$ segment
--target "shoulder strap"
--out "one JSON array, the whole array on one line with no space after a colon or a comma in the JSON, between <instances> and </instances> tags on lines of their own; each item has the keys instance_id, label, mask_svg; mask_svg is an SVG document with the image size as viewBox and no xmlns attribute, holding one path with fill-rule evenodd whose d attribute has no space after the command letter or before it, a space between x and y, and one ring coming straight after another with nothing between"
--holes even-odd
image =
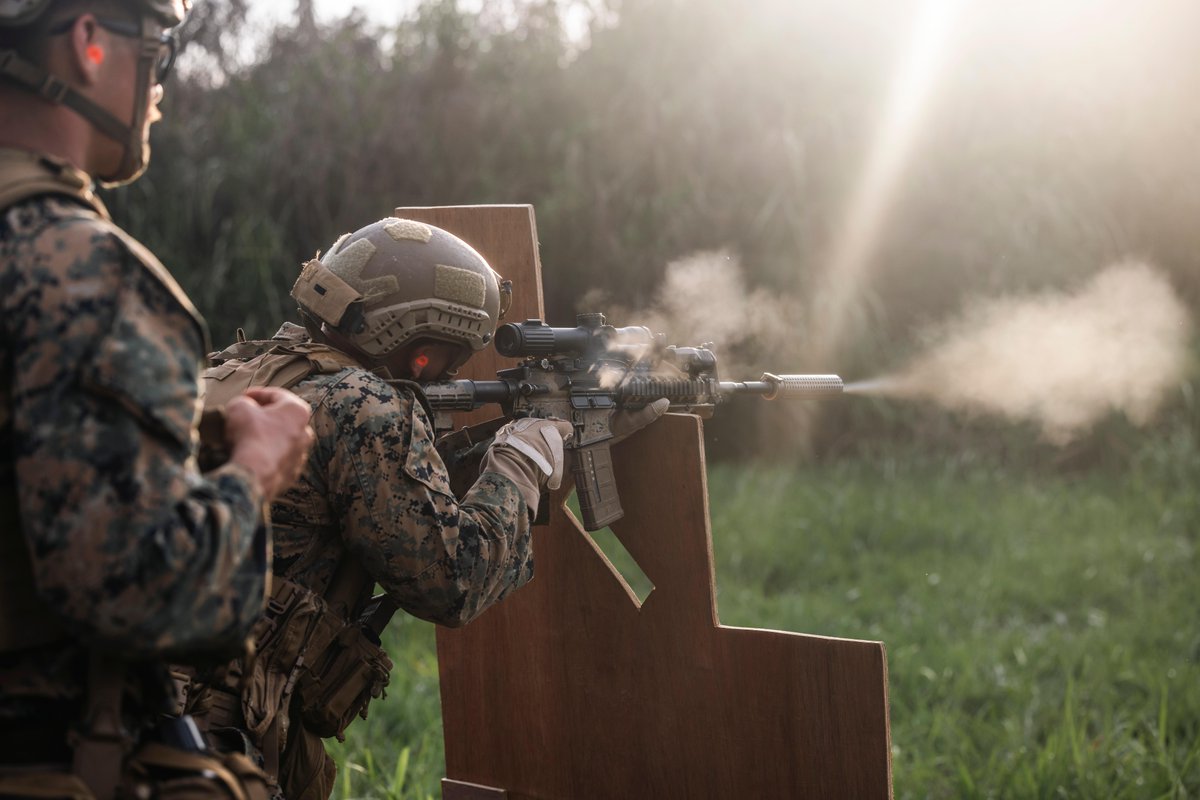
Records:
<instances>
[{"instance_id":1,"label":"shoulder strap","mask_svg":"<svg viewBox=\"0 0 1200 800\"><path fill-rule=\"evenodd\" d=\"M274 345L267 353L243 361L232 359L202 372L205 410L219 408L251 387L271 386L290 389L311 375L337 372L347 367L361 366L348 355L324 344L304 342Z\"/></svg>"},{"instance_id":2,"label":"shoulder strap","mask_svg":"<svg viewBox=\"0 0 1200 800\"><path fill-rule=\"evenodd\" d=\"M37 196L49 194L61 195L76 199L90 208L107 221L110 217L106 207L92 189L92 182L86 174L62 160L25 151L8 148L0 148L0 209L6 209L23 201Z\"/></svg>"},{"instance_id":3,"label":"shoulder strap","mask_svg":"<svg viewBox=\"0 0 1200 800\"><path fill-rule=\"evenodd\" d=\"M87 174L60 159L11 148L0 148L0 211L22 202L41 195L55 195L68 197L78 201L101 217L108 225L109 232L121 241L137 262L164 287L180 307L192 320L202 340L202 353L209 350L207 326L190 300L171 274L146 247L112 223L108 210L94 192L91 181Z\"/></svg>"},{"instance_id":4,"label":"shoulder strap","mask_svg":"<svg viewBox=\"0 0 1200 800\"><path fill-rule=\"evenodd\" d=\"M172 297L191 319L199 332L202 343L201 354L206 354L210 349L207 324L182 288L162 263L143 245L116 225L110 225L110 232L120 239L137 261L170 293Z\"/></svg>"}]
</instances>

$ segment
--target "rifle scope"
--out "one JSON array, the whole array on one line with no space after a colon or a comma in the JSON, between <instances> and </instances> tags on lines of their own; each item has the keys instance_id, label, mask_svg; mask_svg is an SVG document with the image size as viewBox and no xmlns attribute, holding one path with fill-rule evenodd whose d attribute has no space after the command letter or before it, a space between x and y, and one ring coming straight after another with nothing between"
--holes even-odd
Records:
<instances>
[{"instance_id":1,"label":"rifle scope","mask_svg":"<svg viewBox=\"0 0 1200 800\"><path fill-rule=\"evenodd\" d=\"M637 326L618 328L607 325L603 314L593 313L577 315L578 326L573 328L553 327L538 319L527 320L521 323L508 323L500 326L495 333L495 346L498 353L506 357L517 357L567 355L579 355L602 351L611 346L652 344L656 339L648 328Z\"/></svg>"}]
</instances>

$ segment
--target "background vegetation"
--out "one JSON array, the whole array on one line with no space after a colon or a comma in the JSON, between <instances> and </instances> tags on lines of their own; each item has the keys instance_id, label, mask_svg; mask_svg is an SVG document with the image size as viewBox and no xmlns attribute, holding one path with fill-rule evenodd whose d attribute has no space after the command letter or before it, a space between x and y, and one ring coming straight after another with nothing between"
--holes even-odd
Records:
<instances>
[{"instance_id":1,"label":"background vegetation","mask_svg":"<svg viewBox=\"0 0 1200 800\"><path fill-rule=\"evenodd\" d=\"M919 0L851 0L511 0L481 4L426 0L398 26L382 29L359 14L320 24L302 0L293 18L254 38L245 30L247 0L205 0L189 22L185 70L169 87L149 176L110 198L117 217L169 263L210 320L216 344L231 340L235 326L266 335L291 311L287 294L299 264L337 237L402 205L528 202L536 206L550 320L566 325L590 289L627 308L650 303L669 262L696 252L723 248L741 260L751 289L820 301L819 275L835 250L883 123ZM759 453L736 413L709 425L715 540L724 621L882 639L889 645L898 797L1184 797L1200 791L1195 605L1197 386L1189 377L1171 391L1162 415L1142 430L1115 416L1065 449L1049 447L1032 427L962 417L912 403L862 400L827 408L805 453L777 452L771 467L745 464ZM930 97L829 363L785 365L861 378L885 371L922 346L920 331L976 297L1071 286L1114 261L1136 256L1158 264L1193 309L1200 303L1200 186L1193 160L1200 135L1200 8L1188 0L1061 0L1052 4L975 0L965 7ZM433 796L441 768L431 630L408 621L391 634L399 666L390 697L344 746L343 795ZM587 34L568 33L564 20L571 9L591 12Z\"/></svg>"},{"instance_id":2,"label":"background vegetation","mask_svg":"<svg viewBox=\"0 0 1200 800\"><path fill-rule=\"evenodd\" d=\"M901 800L921 798L1093 798L1100 800L1194 797L1200 788L1200 638L1194 619L1200 595L1195 578L1200 463L1194 442L1145 444L1130 470L1097 469L1075 476L966 458L943 461L906 452L795 469L709 465L720 619L727 624L884 640L887 645L895 796ZM387 643L399 666L388 695L336 750L340 768L339 797L435 798L444 773L433 627L410 618L389 630Z\"/></svg>"},{"instance_id":3,"label":"background vegetation","mask_svg":"<svg viewBox=\"0 0 1200 800\"><path fill-rule=\"evenodd\" d=\"M400 205L529 202L536 206L550 321L567 325L581 306L648 305L670 261L701 251L724 248L743 263L749 288L799 298L795 339L814 333L804 315L823 301L820 276L849 223L850 205L876 146L922 0L880 4L862 0L752 0L732 10L722 0L591 2L511 0L472 11L454 0L426 0L399 26L383 30L358 14L319 25L304 1L292 20L251 39L245 28L246 0L210 0L193 15L184 75L167 88L166 120L155 128L156 159L148 177L113 198L117 214L171 265L208 317L217 343L229 341L239 325L255 336L270 333L292 310L287 294L300 263L337 238ZM917 332L978 296L1072 286L1115 261L1135 256L1159 265L1193 306L1200 300L1200 184L1190 166L1200 127L1200 48L1193 46L1200 8L1185 0L1058 2L1046 10L994 0L972 0L952 35L862 280L838 317L842 335L820 363L805 363L802 349L755 353L755 364L864 377L895 365L921 343ZM910 436L924 447L1011 446L1012 436L963 431L962 421L916 407L843 403L817 432L816 452L852 450L868 438ZM741 428L719 419L712 445L718 455L748 455ZM587 35L568 36L562 21L567 8L591 8L595 24Z\"/></svg>"}]
</instances>

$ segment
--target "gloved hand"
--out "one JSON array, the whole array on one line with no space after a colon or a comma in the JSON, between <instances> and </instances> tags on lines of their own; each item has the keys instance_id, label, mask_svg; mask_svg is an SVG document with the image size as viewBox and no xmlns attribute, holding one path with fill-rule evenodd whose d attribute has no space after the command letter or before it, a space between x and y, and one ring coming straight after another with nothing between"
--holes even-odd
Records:
<instances>
[{"instance_id":1,"label":"gloved hand","mask_svg":"<svg viewBox=\"0 0 1200 800\"><path fill-rule=\"evenodd\" d=\"M610 425L613 436L609 444L615 444L626 439L634 433L649 425L663 415L670 405L670 400L666 398L660 398L642 408L634 410L622 410L615 413L612 418Z\"/></svg>"},{"instance_id":2,"label":"gloved hand","mask_svg":"<svg viewBox=\"0 0 1200 800\"><path fill-rule=\"evenodd\" d=\"M484 456L480 471L497 473L510 479L517 485L532 515L536 515L542 488L556 489L560 486L565 467L564 439L572 434L573 426L564 420L552 419L524 418L513 421L497 431L492 445Z\"/></svg>"}]
</instances>

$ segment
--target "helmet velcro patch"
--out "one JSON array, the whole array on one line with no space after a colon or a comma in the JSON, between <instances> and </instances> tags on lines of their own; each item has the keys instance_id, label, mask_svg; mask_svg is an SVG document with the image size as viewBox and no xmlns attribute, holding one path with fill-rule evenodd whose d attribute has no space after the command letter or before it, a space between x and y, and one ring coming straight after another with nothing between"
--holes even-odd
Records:
<instances>
[{"instance_id":1,"label":"helmet velcro patch","mask_svg":"<svg viewBox=\"0 0 1200 800\"><path fill-rule=\"evenodd\" d=\"M486 284L482 275L467 269L438 264L436 266L434 292L436 298L477 308L483 308L486 300Z\"/></svg>"},{"instance_id":2,"label":"helmet velcro patch","mask_svg":"<svg viewBox=\"0 0 1200 800\"><path fill-rule=\"evenodd\" d=\"M404 219L392 219L384 225L385 232L393 239L397 241L412 240L427 243L431 240L433 233L430 227L420 222Z\"/></svg>"},{"instance_id":3,"label":"helmet velcro patch","mask_svg":"<svg viewBox=\"0 0 1200 800\"><path fill-rule=\"evenodd\" d=\"M398 291L398 283L395 275L383 275L371 278L364 278L362 274L367 265L378 252L377 247L367 239L359 239L327 254L322 261L328 269L339 276L361 293L367 299Z\"/></svg>"}]
</instances>

